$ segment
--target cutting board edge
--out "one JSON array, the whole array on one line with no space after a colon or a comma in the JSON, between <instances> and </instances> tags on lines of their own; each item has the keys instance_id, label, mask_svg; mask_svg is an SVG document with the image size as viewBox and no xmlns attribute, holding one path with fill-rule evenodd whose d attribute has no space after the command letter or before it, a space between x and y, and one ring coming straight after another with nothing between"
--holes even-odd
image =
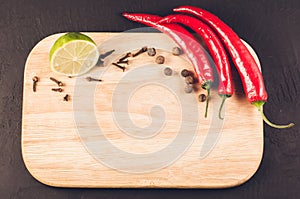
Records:
<instances>
[{"instance_id":1,"label":"cutting board edge","mask_svg":"<svg viewBox=\"0 0 300 199\"><path fill-rule=\"evenodd\" d=\"M181 186L176 185L172 186L168 185L140 185L142 184L129 186L123 185L110 186L110 185L106 186L88 185L75 185L60 183L55 183L46 180L41 177L34 172L26 158L26 153L24 153L24 124L22 121L22 135L21 139L22 147L21 146L22 153L22 157L26 168L31 175L38 181L48 186L56 187L79 188L122 188L126 189L127 188L156 188L160 189L160 188L183 189L199 189L207 188L211 189L228 188L235 187L243 184L252 178L258 170L262 160L263 154L263 150L264 142L263 133L262 131L261 151L255 168L249 172L249 175L246 175L242 180L237 180L233 183L226 184L220 185L196 186L190 187L192 186ZM32 49L29 54L26 61L24 71L24 77L23 88L25 87L26 83L26 79L25 78L28 65L28 61L36 48L38 48L41 43L48 39L51 39L51 37L56 37L57 35L61 35L65 33L64 31L60 33L56 33L48 36L39 41ZM89 34L96 34L100 32L83 32ZM118 34L118 32L104 32L107 33ZM24 110L22 107L22 119L24 116ZM23 89L23 96L23 100L24 98L25 90ZM22 104L24 108L24 100Z\"/></svg>"},{"instance_id":2,"label":"cutting board edge","mask_svg":"<svg viewBox=\"0 0 300 199\"><path fill-rule=\"evenodd\" d=\"M264 139L262 135L262 137L260 157L257 159L257 163L256 165L244 178L240 180L236 180L231 183L226 184L214 185L216 184L211 185L207 185L189 186L174 184L172 187L170 184L166 185L145 185L137 184L136 186L132 185L133 186L123 185L117 185L113 186L109 185L105 186L93 185L74 185L66 183L57 183L45 180L41 177L35 174L33 170L31 169L29 161L28 163L24 152L23 143L24 145L23 138L23 132L22 135L22 157L26 168L33 178L39 182L45 185L53 187L78 188L119 188L123 189L132 188L147 188L151 189L152 188L161 189L165 188L178 189L219 189L236 187L241 185L247 182L248 181L255 175L259 168L261 164L263 156L264 144Z\"/></svg>"}]
</instances>

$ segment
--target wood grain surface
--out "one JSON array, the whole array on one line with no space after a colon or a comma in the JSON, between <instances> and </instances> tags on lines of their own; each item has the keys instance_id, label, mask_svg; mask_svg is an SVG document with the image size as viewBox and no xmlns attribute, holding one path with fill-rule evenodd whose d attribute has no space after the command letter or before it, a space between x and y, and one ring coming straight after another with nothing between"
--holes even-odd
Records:
<instances>
[{"instance_id":1,"label":"wood grain surface","mask_svg":"<svg viewBox=\"0 0 300 199\"><path fill-rule=\"evenodd\" d=\"M1 198L20 199L54 199L96 199L100 198L115 199L120 198L125 199L148 199L153 198L164 199L168 198L177 199L185 198L194 199L198 198L213 199L280 199L284 198L299 199L300 195L300 134L300 99L300 39L300 0L253 0L249 1L233 0L182 0L130 0L126 1L110 0L91 0L87 1L77 0L54 0L48 1L26 0L11 0L9 1L1 1L0 11L0 46L0 125L1 129L0 138L0 188ZM88 189L55 188L43 185L30 175L24 164L21 153L22 106L23 100L24 69L26 60L33 47L42 39L48 36L59 32L74 31L99 32L119 32L139 27L143 25L126 20L121 16L121 12L144 12L163 16L171 13L173 8L181 5L192 5L204 8L215 14L224 21L253 47L259 56L263 69L263 75L269 96L268 101L264 107L264 112L273 122L280 123L296 122L296 126L290 129L277 130L264 124L264 149L263 158L259 169L252 178L241 186L228 189Z\"/></svg>"},{"instance_id":2,"label":"wood grain surface","mask_svg":"<svg viewBox=\"0 0 300 199\"><path fill-rule=\"evenodd\" d=\"M36 179L48 185L63 187L107 187L188 188L222 188L236 186L246 182L257 170L263 155L263 123L257 109L248 103L238 83L235 95L227 100L224 113L225 117L224 121L217 119L220 100L214 88L207 120L204 116L205 103L197 102L197 96L204 91L200 89L190 94L184 92L184 80L179 73L184 68L193 69L183 55L177 57L166 51L158 49L157 54L165 55L166 59L165 65L154 65L154 58L144 54L136 58L131 59L127 71L123 72L109 63L123 54L119 53L113 58L113 54L104 59L104 66L98 66L87 74L76 78L70 78L54 74L50 69L48 60L50 47L61 34L57 34L48 37L39 42L33 49L29 55L26 63L24 75L22 128L22 155L27 168ZM118 120L117 116L124 114L121 109L116 108L121 102L115 100L118 95L121 100L127 100L129 116L134 125L142 129L153 123L153 128L160 131L151 137L141 138L143 132L129 126L129 132L123 132L120 126L124 125L125 118ZM120 33L87 33L98 44L101 53L121 47L118 37ZM124 42L128 43L133 42L135 46L124 45L130 49L145 45L145 41L141 39L145 34L155 42L168 43L170 39L160 33L121 33L130 35ZM62 94L50 90L57 85L48 79L53 76L65 83ZM146 158L149 153L163 154L157 159L136 159L136 156L144 154ZM126 157L115 153L111 146L104 145L107 140L116 148L131 155ZM85 76L99 76L100 72L103 82L86 82ZM37 86L37 92L32 92L32 78L36 74L40 79ZM165 113L165 118L155 112L151 112L154 105L160 105ZM175 71L171 77L165 76L162 72L167 65ZM141 78L129 78L131 73L146 66L141 72L136 74L146 76ZM188 117L184 116L189 106L196 107L197 111L190 111ZM172 143L175 148L167 153L161 152ZM97 150L104 150L106 158L97 156ZM171 156L175 154L176 159L165 162L167 154ZM63 101L64 94L68 94L72 97L69 102ZM179 133L181 125L185 125L184 136ZM123 97L127 92L131 91L130 98ZM173 87L163 83L172 81ZM135 131L137 137L132 136L130 131ZM90 115L94 115L95 121L89 119ZM183 146L183 151L174 150ZM141 163L134 164L134 161L145 161ZM95 133L101 128L102 134ZM157 45L148 41L147 45ZM166 120L161 128L162 119ZM182 141L176 141L181 135ZM235 73L234 82L238 81ZM164 162L162 166L159 162Z\"/></svg>"}]
</instances>

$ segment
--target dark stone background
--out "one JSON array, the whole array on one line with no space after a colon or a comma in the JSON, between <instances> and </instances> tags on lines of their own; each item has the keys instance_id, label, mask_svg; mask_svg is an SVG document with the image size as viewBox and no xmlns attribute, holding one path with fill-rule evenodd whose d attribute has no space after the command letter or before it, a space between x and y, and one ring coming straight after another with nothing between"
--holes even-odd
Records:
<instances>
[{"instance_id":1,"label":"dark stone background","mask_svg":"<svg viewBox=\"0 0 300 199\"><path fill-rule=\"evenodd\" d=\"M0 198L70 198L74 199L97 198L215 198L221 199L226 198L286 198L293 199L300 198L300 107L300 91L299 87L300 79L300 0L292 0L184 0L161 1L155 0L129 0L125 1L107 0L9 0L0 0L0 134ZM77 31L122 31L142 26L123 19L120 14L125 11L132 12L144 12L163 15L169 14L174 6L188 4L203 7L214 13L228 23L236 32L256 49L262 63L266 87L269 93L269 99L265 107L265 113L273 121L284 123L291 121L298 123L296 127L286 130L276 130L265 125L265 146L263 160L257 173L246 183L238 187L221 190L203 190L199 189L189 190L163 189L72 189L48 187L35 180L28 172L23 163L21 153L22 90L24 66L27 57L32 48L43 38L58 32Z\"/></svg>"}]
</instances>

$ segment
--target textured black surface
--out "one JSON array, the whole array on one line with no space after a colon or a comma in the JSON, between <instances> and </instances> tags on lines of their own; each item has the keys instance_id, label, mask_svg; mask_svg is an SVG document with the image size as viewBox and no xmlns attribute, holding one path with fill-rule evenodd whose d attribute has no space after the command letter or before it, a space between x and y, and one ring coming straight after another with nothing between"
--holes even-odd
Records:
<instances>
[{"instance_id":1,"label":"textured black surface","mask_svg":"<svg viewBox=\"0 0 300 199\"><path fill-rule=\"evenodd\" d=\"M217 198L286 198L293 199L300 198L300 116L300 90L299 86L300 80L300 0L292 0L187 0L183 1L177 0L162 1L154 0L129 0L125 1L101 0L48 0L0 0L0 120L0 198L70 198L74 199L97 198ZM250 43L256 50L262 63L266 86L269 93L269 99L265 107L265 113L272 120L282 124L293 120L298 125L293 128L286 130L276 130L265 125L265 146L263 160L257 173L246 183L238 187L220 190L133 189L69 189L48 187L35 180L28 172L23 163L21 153L21 133L22 89L24 67L27 56L36 43L46 36L59 32L72 31L122 31L142 26L123 19L119 14L125 11L132 12L145 12L163 15L171 13L173 7L185 4L200 6L216 14L231 26L239 35Z\"/></svg>"}]
</instances>

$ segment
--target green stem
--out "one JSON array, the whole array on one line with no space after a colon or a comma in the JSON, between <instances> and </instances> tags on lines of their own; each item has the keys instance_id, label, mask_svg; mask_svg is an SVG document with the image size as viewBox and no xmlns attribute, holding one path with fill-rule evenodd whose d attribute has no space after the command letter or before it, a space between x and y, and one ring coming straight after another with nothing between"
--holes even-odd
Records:
<instances>
[{"instance_id":1,"label":"green stem","mask_svg":"<svg viewBox=\"0 0 300 199\"><path fill-rule=\"evenodd\" d=\"M289 128L295 125L294 123L291 123L287 125L278 125L271 122L270 122L264 114L262 108L263 104L259 103L252 103L259 109L257 110L261 113L262 119L263 119L265 123L274 128L282 129L287 128Z\"/></svg>"},{"instance_id":2,"label":"green stem","mask_svg":"<svg viewBox=\"0 0 300 199\"><path fill-rule=\"evenodd\" d=\"M208 110L209 103L210 97L210 90L212 82L213 81L206 81L206 82L202 84L202 88L206 90L207 90L207 96L206 105L205 114L205 118L207 118Z\"/></svg>"},{"instance_id":3,"label":"green stem","mask_svg":"<svg viewBox=\"0 0 300 199\"><path fill-rule=\"evenodd\" d=\"M219 119L223 120L224 119L221 115L221 112L224 105L224 103L227 98L227 96L225 95L221 95L222 99L222 102L219 109Z\"/></svg>"},{"instance_id":4,"label":"green stem","mask_svg":"<svg viewBox=\"0 0 300 199\"><path fill-rule=\"evenodd\" d=\"M207 118L208 110L209 103L210 97L210 88L207 88L207 96L206 105L205 114L205 118Z\"/></svg>"}]
</instances>

